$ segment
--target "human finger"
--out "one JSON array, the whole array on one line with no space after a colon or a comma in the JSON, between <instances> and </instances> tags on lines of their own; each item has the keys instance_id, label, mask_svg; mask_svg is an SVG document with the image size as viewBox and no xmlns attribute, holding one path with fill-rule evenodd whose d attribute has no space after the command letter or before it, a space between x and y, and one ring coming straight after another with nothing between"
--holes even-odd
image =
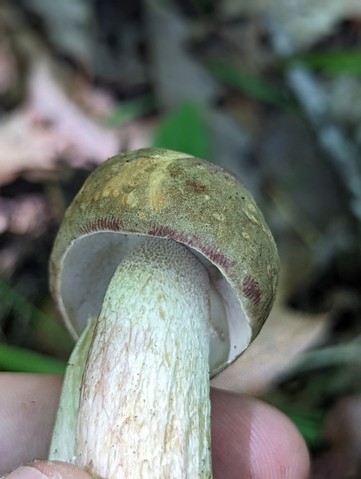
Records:
<instances>
[{"instance_id":1,"label":"human finger","mask_svg":"<svg viewBox=\"0 0 361 479\"><path fill-rule=\"evenodd\" d=\"M78 479L91 479L91 476L89 475L83 470L75 466L68 463L56 461L35 461L28 465L19 467L14 470L8 475L1 479Z\"/></svg>"},{"instance_id":2,"label":"human finger","mask_svg":"<svg viewBox=\"0 0 361 479\"><path fill-rule=\"evenodd\" d=\"M212 447L214 474L215 478L237 479L241 473L243 478L250 477L300 479L307 477L309 465L307 450L297 430L289 420L275 409L259 401L218 390L213 390L212 395ZM20 374L0 374L0 390L5 392L0 399L0 475L5 473L20 463L25 463L35 458L41 459L46 457L60 392L62 378L55 376Z\"/></svg>"},{"instance_id":3,"label":"human finger","mask_svg":"<svg viewBox=\"0 0 361 479\"><path fill-rule=\"evenodd\" d=\"M249 479L306 479L309 475L309 455L305 444L297 429L289 419L276 409L259 400L219 390L212 390L212 447L213 469L215 479L225 478L230 479Z\"/></svg>"}]
</instances>

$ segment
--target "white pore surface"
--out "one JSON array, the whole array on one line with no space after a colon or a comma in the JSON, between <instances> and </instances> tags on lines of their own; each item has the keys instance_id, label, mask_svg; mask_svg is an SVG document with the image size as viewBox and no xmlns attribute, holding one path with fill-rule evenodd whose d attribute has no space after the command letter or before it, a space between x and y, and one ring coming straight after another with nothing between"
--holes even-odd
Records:
<instances>
[{"instance_id":1,"label":"white pore surface","mask_svg":"<svg viewBox=\"0 0 361 479\"><path fill-rule=\"evenodd\" d=\"M144 236L111 232L100 232L91 234L74 241L65 256L61 281L61 300L60 304L64 317L68 318L68 328L73 330L75 337L79 336L90 317L98 317L106 289L117 266L127 254ZM209 369L211 377L237 358L249 344L251 333L248 322L244 314L239 300L232 287L219 269L205 258L201 253L191 249L202 263L208 272L210 283L209 297L210 305L210 344ZM166 242L171 240L161 239Z\"/></svg>"},{"instance_id":2,"label":"white pore surface","mask_svg":"<svg viewBox=\"0 0 361 479\"><path fill-rule=\"evenodd\" d=\"M210 442L210 409L208 359L209 337L209 274L196 257L185 247L176 242L159 239L145 238L121 263L113 276L105 295L103 307L98 321L83 378L79 412L77 446L77 463L98 477L113 479L190 479L211 477Z\"/></svg>"}]
</instances>

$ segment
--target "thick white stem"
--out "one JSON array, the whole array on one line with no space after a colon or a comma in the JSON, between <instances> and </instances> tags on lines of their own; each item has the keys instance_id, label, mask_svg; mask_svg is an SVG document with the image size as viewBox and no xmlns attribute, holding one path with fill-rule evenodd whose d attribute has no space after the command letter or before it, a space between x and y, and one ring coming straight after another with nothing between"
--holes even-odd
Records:
<instances>
[{"instance_id":1,"label":"thick white stem","mask_svg":"<svg viewBox=\"0 0 361 479\"><path fill-rule=\"evenodd\" d=\"M76 447L77 463L98 477L110 479L182 479L211 478L209 374L208 368L209 322L208 274L199 261L188 249L173 241L144 238L119 266L108 286L84 373L80 400Z\"/></svg>"}]
</instances>

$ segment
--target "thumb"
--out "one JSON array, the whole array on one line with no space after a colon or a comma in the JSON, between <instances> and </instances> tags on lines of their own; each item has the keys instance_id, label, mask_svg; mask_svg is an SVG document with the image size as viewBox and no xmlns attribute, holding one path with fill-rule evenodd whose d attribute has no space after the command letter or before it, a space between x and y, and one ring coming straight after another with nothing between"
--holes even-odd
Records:
<instances>
[{"instance_id":1,"label":"thumb","mask_svg":"<svg viewBox=\"0 0 361 479\"><path fill-rule=\"evenodd\" d=\"M25 466L21 466L14 470L8 475L3 477L2 479L91 479L91 476L81 469L71 464L57 461L36 461Z\"/></svg>"}]
</instances>

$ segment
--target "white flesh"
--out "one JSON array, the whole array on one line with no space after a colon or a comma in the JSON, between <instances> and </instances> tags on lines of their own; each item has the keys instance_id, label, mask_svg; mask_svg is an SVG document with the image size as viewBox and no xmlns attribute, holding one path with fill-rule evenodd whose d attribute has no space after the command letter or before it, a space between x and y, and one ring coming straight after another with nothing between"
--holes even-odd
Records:
<instances>
[{"instance_id":1,"label":"white flesh","mask_svg":"<svg viewBox=\"0 0 361 479\"><path fill-rule=\"evenodd\" d=\"M208 368L209 340L209 283L207 271L193 254L185 247L171 240L145 238L121 262L108 287L95 331L83 378L79 409L76 449L76 463L90 471L93 475L109 479L184 479L211 478L209 373Z\"/></svg>"}]
</instances>

